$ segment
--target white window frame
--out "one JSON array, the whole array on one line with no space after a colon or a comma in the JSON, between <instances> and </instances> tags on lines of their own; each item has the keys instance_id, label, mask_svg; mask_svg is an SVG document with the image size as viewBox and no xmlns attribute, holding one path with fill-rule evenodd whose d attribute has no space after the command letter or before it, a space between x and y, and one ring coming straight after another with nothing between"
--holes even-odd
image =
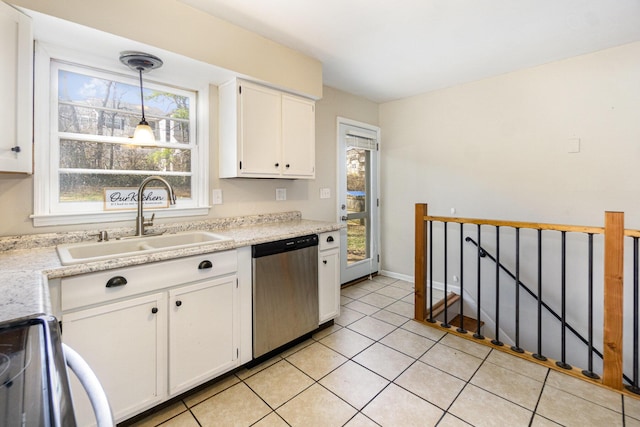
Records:
<instances>
[{"instance_id":1,"label":"white window frame","mask_svg":"<svg viewBox=\"0 0 640 427\"><path fill-rule=\"evenodd\" d=\"M102 211L95 208L89 209L89 203L64 203L68 207L76 205L73 209L60 210L62 205L57 202L59 191L58 185L59 145L57 128L51 126L57 126L57 73L52 73L52 58L57 61L76 64L80 67L98 69L108 74L115 74L131 78L132 84L136 84L138 77L118 67L119 63L116 57L111 65L101 58L90 58L85 54L75 56L72 50L36 42L34 68L34 180L34 212L31 216L34 227L43 226L114 222L119 221L135 220L137 211ZM192 148L191 178L192 182L192 198L188 200L179 199L177 204L167 209L154 210L157 218L182 217L207 215L210 209L208 195L209 167L209 129L208 125L209 103L209 85L206 81L194 82L192 76L171 76L171 82L150 79L147 74L144 79L145 88L153 88L155 83L165 87L179 88L196 93L196 110L195 125L192 130L195 134L195 144Z\"/></svg>"}]
</instances>

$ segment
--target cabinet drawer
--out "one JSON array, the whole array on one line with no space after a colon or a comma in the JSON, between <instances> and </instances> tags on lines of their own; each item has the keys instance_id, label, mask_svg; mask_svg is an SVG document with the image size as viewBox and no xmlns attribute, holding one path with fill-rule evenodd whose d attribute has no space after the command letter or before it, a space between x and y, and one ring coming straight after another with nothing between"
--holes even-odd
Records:
<instances>
[{"instance_id":1,"label":"cabinet drawer","mask_svg":"<svg viewBox=\"0 0 640 427\"><path fill-rule=\"evenodd\" d=\"M237 272L237 255L235 250L207 254L161 262L104 271L61 279L61 310L66 311L85 306L98 304L118 299L163 289L177 285Z\"/></svg>"},{"instance_id":2,"label":"cabinet drawer","mask_svg":"<svg viewBox=\"0 0 640 427\"><path fill-rule=\"evenodd\" d=\"M319 236L319 250L322 251L340 247L340 232L336 230L331 232L323 233Z\"/></svg>"}]
</instances>

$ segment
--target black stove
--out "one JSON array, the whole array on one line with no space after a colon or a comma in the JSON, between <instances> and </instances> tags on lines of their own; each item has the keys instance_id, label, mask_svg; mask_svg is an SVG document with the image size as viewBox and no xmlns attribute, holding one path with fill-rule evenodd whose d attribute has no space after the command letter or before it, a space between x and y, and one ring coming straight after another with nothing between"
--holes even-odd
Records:
<instances>
[{"instance_id":1,"label":"black stove","mask_svg":"<svg viewBox=\"0 0 640 427\"><path fill-rule=\"evenodd\" d=\"M46 316L39 316L0 324L0 426L76 426L66 368L61 343L58 324L54 317Z\"/></svg>"}]
</instances>

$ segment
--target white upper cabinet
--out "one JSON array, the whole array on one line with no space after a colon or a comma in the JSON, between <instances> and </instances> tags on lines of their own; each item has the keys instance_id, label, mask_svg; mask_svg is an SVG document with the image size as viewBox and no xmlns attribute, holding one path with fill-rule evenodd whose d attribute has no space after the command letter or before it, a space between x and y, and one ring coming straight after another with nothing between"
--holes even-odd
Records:
<instances>
[{"instance_id":1,"label":"white upper cabinet","mask_svg":"<svg viewBox=\"0 0 640 427\"><path fill-rule=\"evenodd\" d=\"M315 179L315 105L314 101L241 80L235 80L219 87L220 109L220 177L287 178Z\"/></svg>"},{"instance_id":2,"label":"white upper cabinet","mask_svg":"<svg viewBox=\"0 0 640 427\"><path fill-rule=\"evenodd\" d=\"M33 46L32 23L30 18L4 2L0 1L0 128L2 132L0 139L0 172L32 173L32 80Z\"/></svg>"},{"instance_id":3,"label":"white upper cabinet","mask_svg":"<svg viewBox=\"0 0 640 427\"><path fill-rule=\"evenodd\" d=\"M282 98L282 159L283 165L282 172L286 177L309 178L315 178L315 104L308 100L283 93Z\"/></svg>"}]
</instances>

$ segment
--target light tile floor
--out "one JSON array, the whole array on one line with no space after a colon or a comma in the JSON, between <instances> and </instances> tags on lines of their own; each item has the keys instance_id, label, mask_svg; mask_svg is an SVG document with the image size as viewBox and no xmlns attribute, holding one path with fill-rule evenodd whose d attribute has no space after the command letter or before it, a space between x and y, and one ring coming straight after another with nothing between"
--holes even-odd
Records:
<instances>
[{"instance_id":1,"label":"light tile floor","mask_svg":"<svg viewBox=\"0 0 640 427\"><path fill-rule=\"evenodd\" d=\"M437 330L413 321L413 284L380 275L342 290L342 313L333 326L316 334L312 338L251 369L245 369L225 377L209 387L153 414L135 425L172 427L193 426L348 426L536 426L621 426L640 427L640 401L593 385L510 355Z\"/></svg>"}]
</instances>

